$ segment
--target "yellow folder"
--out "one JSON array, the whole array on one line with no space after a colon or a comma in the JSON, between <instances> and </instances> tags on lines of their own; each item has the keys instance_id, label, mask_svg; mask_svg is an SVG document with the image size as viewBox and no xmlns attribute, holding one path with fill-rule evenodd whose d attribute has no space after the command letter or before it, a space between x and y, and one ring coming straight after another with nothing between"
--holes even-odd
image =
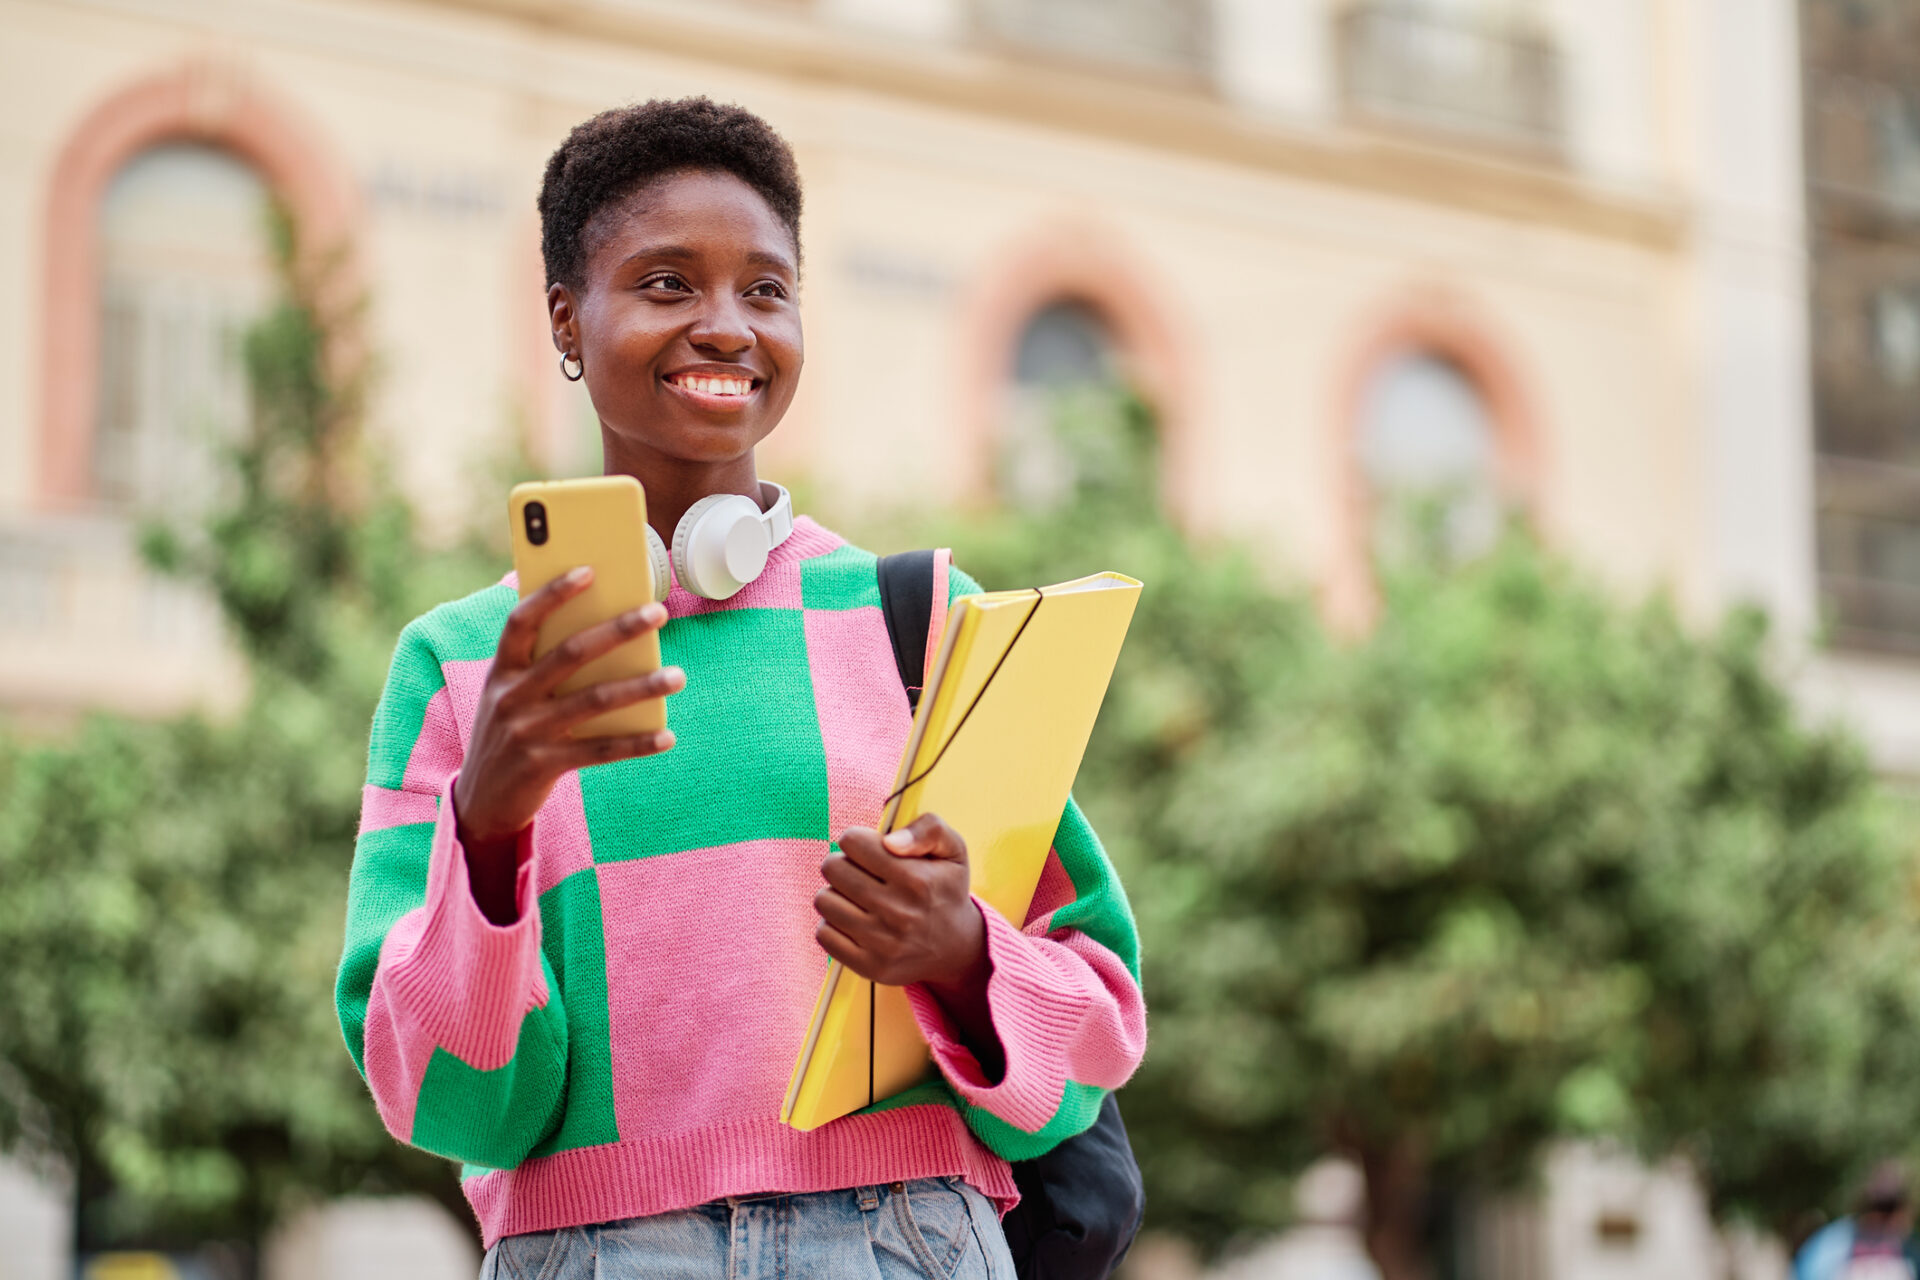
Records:
<instances>
[{"instance_id":1,"label":"yellow folder","mask_svg":"<svg viewBox=\"0 0 1920 1280\"><path fill-rule=\"evenodd\" d=\"M880 828L889 832L930 811L942 817L967 843L973 892L1018 926L1030 905L1141 589L1141 583L1116 573L1103 573L1050 587L962 597L953 604ZM925 1078L931 1062L903 989L873 984L831 961L782 1108L781 1121L808 1131L898 1093Z\"/></svg>"}]
</instances>

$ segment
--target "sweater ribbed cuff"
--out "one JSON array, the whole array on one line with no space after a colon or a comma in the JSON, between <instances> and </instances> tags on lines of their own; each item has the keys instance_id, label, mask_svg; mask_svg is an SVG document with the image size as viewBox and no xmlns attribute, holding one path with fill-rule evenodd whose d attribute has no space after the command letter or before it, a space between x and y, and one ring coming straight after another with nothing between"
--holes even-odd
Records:
<instances>
[{"instance_id":1,"label":"sweater ribbed cuff","mask_svg":"<svg viewBox=\"0 0 1920 1280\"><path fill-rule=\"evenodd\" d=\"M482 913L473 897L465 852L459 841L453 799L454 777L449 777L442 794L429 863L427 897L421 929L410 945L403 942L381 960L389 998L433 1042L476 1069L492 1070L512 1059L525 1013L546 1003L549 996L541 959L541 922L536 898L531 828L521 834L515 885L516 921L503 927L494 924Z\"/></svg>"},{"instance_id":2,"label":"sweater ribbed cuff","mask_svg":"<svg viewBox=\"0 0 1920 1280\"><path fill-rule=\"evenodd\" d=\"M919 983L905 988L914 1016L944 1077L960 1097L1028 1133L1038 1132L1056 1114L1064 1092L1067 1047L1086 1020L1089 999L1077 977L1056 966L1039 940L1027 936L989 905L975 898L987 928L987 947L993 970L987 986L988 1009L1005 1058L1005 1074L998 1084L988 1082L974 1054L961 1041L957 1027L936 998Z\"/></svg>"}]
</instances>

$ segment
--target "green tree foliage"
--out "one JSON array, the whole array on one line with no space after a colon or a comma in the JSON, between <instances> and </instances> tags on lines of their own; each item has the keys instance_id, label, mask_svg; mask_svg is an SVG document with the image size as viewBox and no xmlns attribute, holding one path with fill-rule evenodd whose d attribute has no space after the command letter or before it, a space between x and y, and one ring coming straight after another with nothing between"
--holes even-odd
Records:
<instances>
[{"instance_id":1,"label":"green tree foliage","mask_svg":"<svg viewBox=\"0 0 1920 1280\"><path fill-rule=\"evenodd\" d=\"M245 335L241 353L251 396L249 429L230 447L230 481L202 529L151 531L149 557L212 590L249 665L250 690L237 717L143 723L97 714L64 739L32 742L0 731L0 878L10 901L0 916L0 1146L36 1147L74 1175L81 1246L227 1239L248 1245L300 1198L344 1192L424 1191L469 1221L449 1164L398 1145L385 1134L341 1043L331 1000L370 719L395 634L425 604L469 590L498 573L471 555L423 551L404 507L360 456L358 379L350 366L353 311L329 305L321 285L331 273L304 270L282 225L283 296Z\"/></svg>"},{"instance_id":2,"label":"green tree foliage","mask_svg":"<svg viewBox=\"0 0 1920 1280\"><path fill-rule=\"evenodd\" d=\"M1387 576L1378 625L1349 644L1324 639L1305 603L1274 594L1234 555L1198 552L1157 513L1147 414L1089 398L1067 407L1069 440L1100 442L1071 505L933 530L988 587L1022 585L1114 566L1149 583L1077 789L1121 867L1141 921L1152 1044L1122 1102L1149 1181L1150 1222L1213 1244L1285 1221L1291 1177L1319 1153L1347 1152L1368 1174L1371 1251L1391 1280L1429 1270L1432 1190L1523 1179L1549 1140L1608 1135L1647 1153L1691 1156L1718 1207L1777 1225L1813 1204L1833 1204L1865 1160L1910 1146L1920 1127L1920 953L1914 919L1912 838L1899 833L1862 750L1845 735L1807 727L1772 672L1762 619L1742 611L1698 639L1660 602L1629 608L1516 534L1484 560L1449 570L1437 555Z\"/></svg>"}]
</instances>

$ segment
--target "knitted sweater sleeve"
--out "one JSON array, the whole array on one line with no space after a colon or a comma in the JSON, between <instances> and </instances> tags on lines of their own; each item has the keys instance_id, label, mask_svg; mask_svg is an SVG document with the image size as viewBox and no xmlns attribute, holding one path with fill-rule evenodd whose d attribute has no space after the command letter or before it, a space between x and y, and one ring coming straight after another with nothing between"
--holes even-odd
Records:
<instances>
[{"instance_id":1,"label":"knitted sweater sleeve","mask_svg":"<svg viewBox=\"0 0 1920 1280\"><path fill-rule=\"evenodd\" d=\"M986 924L989 957L988 1008L1006 1060L1003 1077L991 1083L940 1003L919 985L905 988L917 1022L946 1081L959 1099L969 1127L993 1152L1008 1160L1032 1159L1093 1125L1105 1094L1126 1082L1144 1054L1146 1031L1135 922L1119 878L1076 802L1069 798L1031 906L1019 926L976 898ZM955 595L980 589L956 570Z\"/></svg>"},{"instance_id":2,"label":"knitted sweater sleeve","mask_svg":"<svg viewBox=\"0 0 1920 1280\"><path fill-rule=\"evenodd\" d=\"M464 852L457 839L451 791L464 751L428 616L403 631L376 714L349 893L345 944L335 989L342 1032L388 1129L399 1139L472 1165L511 1169L527 1156L558 1121L567 1063L567 1031L558 985L544 955L531 863L523 846L516 888L517 920L497 927L480 914L471 894Z\"/></svg>"}]
</instances>

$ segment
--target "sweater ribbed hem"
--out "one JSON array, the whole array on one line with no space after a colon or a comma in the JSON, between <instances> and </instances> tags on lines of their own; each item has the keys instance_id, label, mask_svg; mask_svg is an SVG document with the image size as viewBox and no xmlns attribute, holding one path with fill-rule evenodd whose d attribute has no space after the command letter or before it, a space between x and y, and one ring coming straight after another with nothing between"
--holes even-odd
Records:
<instances>
[{"instance_id":1,"label":"sweater ribbed hem","mask_svg":"<svg viewBox=\"0 0 1920 1280\"><path fill-rule=\"evenodd\" d=\"M772 1120L746 1121L689 1132L583 1148L527 1160L513 1170L488 1172L463 1184L489 1249L500 1237L654 1215L736 1195L819 1192L956 1174L994 1201L1003 1215L1020 1198L1008 1165L981 1146L951 1106L931 1104L847 1117L806 1133Z\"/></svg>"}]
</instances>

